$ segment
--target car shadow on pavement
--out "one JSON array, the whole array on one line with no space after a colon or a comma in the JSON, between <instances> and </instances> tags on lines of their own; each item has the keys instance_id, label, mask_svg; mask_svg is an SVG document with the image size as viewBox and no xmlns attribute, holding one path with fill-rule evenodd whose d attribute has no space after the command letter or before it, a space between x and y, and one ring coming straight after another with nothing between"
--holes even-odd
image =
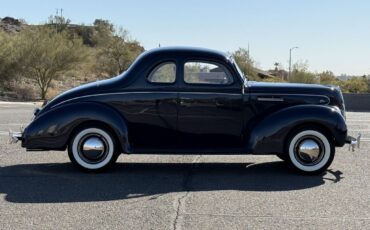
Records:
<instances>
[{"instance_id":1,"label":"car shadow on pavement","mask_svg":"<svg viewBox=\"0 0 370 230\"><path fill-rule=\"evenodd\" d=\"M110 171L99 174L83 173L77 170L69 163L47 164L28 164L0 167L0 194L5 194L6 201L17 203L50 203L83 202L118 200L149 196L160 196L168 193L188 191L213 191L230 190L267 192L272 191L285 191L306 189L322 185L326 183L336 183L342 179L340 171L328 171L322 175L310 176L299 175L291 169L282 161L255 164L235 163L119 163Z\"/></svg>"}]
</instances>

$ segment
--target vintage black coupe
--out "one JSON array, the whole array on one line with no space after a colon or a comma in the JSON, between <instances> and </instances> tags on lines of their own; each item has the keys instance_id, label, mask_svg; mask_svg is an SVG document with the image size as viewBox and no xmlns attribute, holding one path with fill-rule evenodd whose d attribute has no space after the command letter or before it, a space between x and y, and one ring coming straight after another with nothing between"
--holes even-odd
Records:
<instances>
[{"instance_id":1,"label":"vintage black coupe","mask_svg":"<svg viewBox=\"0 0 370 230\"><path fill-rule=\"evenodd\" d=\"M145 52L137 59L127 71L114 78L87 84L70 90L61 94L36 111L33 121L21 133L11 133L12 140L22 140L22 146L29 150L68 150L68 155L73 164L86 171L99 171L112 165L121 153L132 154L146 153L171 154L274 154L292 165L301 172L310 174L322 172L332 163L335 153L335 147L340 147L347 143L355 145L358 140L347 135L347 128L345 120L345 106L340 88L333 86L279 83L264 83L248 81L230 55L208 49L174 47L176 48L160 48Z\"/></svg>"}]
</instances>

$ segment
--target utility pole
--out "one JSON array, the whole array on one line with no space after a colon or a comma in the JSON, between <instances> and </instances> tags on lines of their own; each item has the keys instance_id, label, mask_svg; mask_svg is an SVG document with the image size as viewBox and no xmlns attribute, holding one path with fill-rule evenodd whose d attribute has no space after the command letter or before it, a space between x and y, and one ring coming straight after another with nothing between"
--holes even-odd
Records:
<instances>
[{"instance_id":1,"label":"utility pole","mask_svg":"<svg viewBox=\"0 0 370 230\"><path fill-rule=\"evenodd\" d=\"M248 41L248 51L247 49L248 54L248 58L250 58L250 45Z\"/></svg>"},{"instance_id":2,"label":"utility pole","mask_svg":"<svg viewBox=\"0 0 370 230\"><path fill-rule=\"evenodd\" d=\"M299 48L300 47L295 46L297 47L293 47L289 49L289 66L288 79L287 79L289 82L291 75L291 69L292 55L292 50Z\"/></svg>"},{"instance_id":3,"label":"utility pole","mask_svg":"<svg viewBox=\"0 0 370 230\"><path fill-rule=\"evenodd\" d=\"M53 17L55 18L52 18L50 23L54 23L56 34L58 31L58 25L56 21L56 19L59 13L59 9L57 7L56 12L56 16Z\"/></svg>"}]
</instances>

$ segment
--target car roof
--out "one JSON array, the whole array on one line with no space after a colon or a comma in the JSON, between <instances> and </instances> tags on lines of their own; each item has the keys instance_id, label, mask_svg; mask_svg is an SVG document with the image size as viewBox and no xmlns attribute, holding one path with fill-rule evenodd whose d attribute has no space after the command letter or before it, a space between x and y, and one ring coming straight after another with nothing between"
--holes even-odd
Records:
<instances>
[{"instance_id":1,"label":"car roof","mask_svg":"<svg viewBox=\"0 0 370 230\"><path fill-rule=\"evenodd\" d=\"M156 48L149 50L144 53L145 56L160 55L165 54L171 56L181 55L192 56L205 56L219 58L224 59L228 59L230 55L224 52L219 51L205 48L194 47L178 46L172 46L174 47L168 46L170 47L162 47Z\"/></svg>"}]
</instances>

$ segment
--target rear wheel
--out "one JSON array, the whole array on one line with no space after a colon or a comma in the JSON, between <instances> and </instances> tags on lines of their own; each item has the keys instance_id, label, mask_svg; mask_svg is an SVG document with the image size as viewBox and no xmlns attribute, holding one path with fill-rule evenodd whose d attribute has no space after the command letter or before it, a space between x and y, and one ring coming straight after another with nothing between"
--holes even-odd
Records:
<instances>
[{"instance_id":1,"label":"rear wheel","mask_svg":"<svg viewBox=\"0 0 370 230\"><path fill-rule=\"evenodd\" d=\"M103 128L99 127L89 127L80 130L73 136L68 147L68 154L70 159L72 163L82 170L87 171L93 172L100 171L106 169L110 166L115 163L120 153L117 150L116 142L114 136L110 132Z\"/></svg>"},{"instance_id":2,"label":"rear wheel","mask_svg":"<svg viewBox=\"0 0 370 230\"><path fill-rule=\"evenodd\" d=\"M287 152L289 153L287 156L291 164L298 170L306 174L315 174L320 173L324 171L329 167L332 162L334 158L335 152L335 148L333 144L328 140L330 140L325 133L319 130L305 128L307 129L301 129L294 133L289 140L287 146Z\"/></svg>"}]
</instances>

